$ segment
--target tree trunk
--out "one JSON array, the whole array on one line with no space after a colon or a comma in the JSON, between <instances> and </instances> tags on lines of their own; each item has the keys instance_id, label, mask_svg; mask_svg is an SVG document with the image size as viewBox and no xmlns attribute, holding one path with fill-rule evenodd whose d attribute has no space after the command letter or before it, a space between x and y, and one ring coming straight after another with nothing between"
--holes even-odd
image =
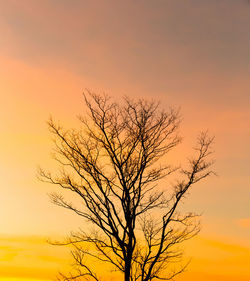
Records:
<instances>
[{"instance_id":1,"label":"tree trunk","mask_svg":"<svg viewBox=\"0 0 250 281\"><path fill-rule=\"evenodd\" d=\"M132 261L129 260L125 261L125 270L124 281L130 281L131 266L131 262Z\"/></svg>"}]
</instances>

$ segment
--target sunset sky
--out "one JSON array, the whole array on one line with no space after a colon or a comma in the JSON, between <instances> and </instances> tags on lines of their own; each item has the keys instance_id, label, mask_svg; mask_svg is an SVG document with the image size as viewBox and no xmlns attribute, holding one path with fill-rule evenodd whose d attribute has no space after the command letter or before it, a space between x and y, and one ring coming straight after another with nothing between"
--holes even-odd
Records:
<instances>
[{"instance_id":1,"label":"sunset sky","mask_svg":"<svg viewBox=\"0 0 250 281\"><path fill-rule=\"evenodd\" d=\"M118 100L125 96L160 100L163 106L180 106L183 119L181 129L183 143L177 155L182 160L188 155L199 131L208 129L208 133L215 136L214 155L216 162L214 168L218 175L194 186L185 202L185 208L202 214L202 232L185 246L186 256L192 258L189 269L176 280L189 281L250 281L250 2L245 0L83 0L0 0L0 177L0 281L52 281L59 270L66 270L71 262L68 249L52 246L47 243L48 238L60 238L81 227L87 227L82 221L69 212L51 204L47 194L56 191L55 187L38 181L36 174L38 165L52 170L55 164L51 158L52 143L46 122L51 115L67 127L78 127L77 114L85 114L82 94L86 88L99 93L106 92Z\"/></svg>"}]
</instances>

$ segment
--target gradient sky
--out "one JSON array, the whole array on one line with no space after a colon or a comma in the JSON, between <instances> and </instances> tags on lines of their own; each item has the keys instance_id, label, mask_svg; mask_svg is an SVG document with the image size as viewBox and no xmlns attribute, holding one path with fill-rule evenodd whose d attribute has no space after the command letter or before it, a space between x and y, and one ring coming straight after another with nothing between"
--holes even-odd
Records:
<instances>
[{"instance_id":1,"label":"gradient sky","mask_svg":"<svg viewBox=\"0 0 250 281\"><path fill-rule=\"evenodd\" d=\"M180 106L183 118L182 127L183 143L181 153L187 155L199 131L206 128L216 139L214 147L216 162L215 169L219 176L213 177L194 187L186 202L186 209L202 213L202 230L199 236L186 245L186 254L193 259L187 273L182 275L182 281L225 281L250 281L250 82L250 2L246 0L158 0L114 1L76 0L0 0L0 170L1 179L0 214L0 281L29 281L52 280L58 270L65 267L69 260L68 249L56 249L45 242L48 237L60 237L85 224L73 215L51 204L46 194L56 189L36 180L36 169L38 165L53 169L54 164L50 157L52 145L46 122L50 114L67 126L77 126L76 115L83 111L82 93L86 88L98 92L106 92L119 99L124 95L160 99L163 105Z\"/></svg>"}]
</instances>

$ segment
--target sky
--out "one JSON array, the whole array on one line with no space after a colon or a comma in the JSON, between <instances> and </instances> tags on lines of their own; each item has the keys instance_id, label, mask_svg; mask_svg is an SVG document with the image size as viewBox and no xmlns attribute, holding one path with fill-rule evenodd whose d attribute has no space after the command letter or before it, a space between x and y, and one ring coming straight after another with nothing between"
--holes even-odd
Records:
<instances>
[{"instance_id":1,"label":"sky","mask_svg":"<svg viewBox=\"0 0 250 281\"><path fill-rule=\"evenodd\" d=\"M77 114L85 114L82 93L87 89L99 93L106 92L118 100L125 96L159 100L163 106L176 106L181 108L183 143L178 157L188 155L199 131L207 129L210 134L215 136L214 152L216 177L212 177L194 187L185 203L185 208L201 213L202 229L200 235L185 245L187 256L193 258L189 268L181 277L182 281L210 280L221 281L241 281L250 280L250 128L250 34L250 2L246 0L174 0L138 0L134 1L108 0L38 0L8 1L0 0L0 179L0 281L38 281L53 280L59 270L70 265L69 250L49 245L46 241L52 237L62 237L85 224L72 214L51 204L47 194L54 191L55 187L39 182L36 177L37 165L54 170L55 164L51 159L52 143L46 123L50 115L67 127L78 127Z\"/></svg>"}]
</instances>

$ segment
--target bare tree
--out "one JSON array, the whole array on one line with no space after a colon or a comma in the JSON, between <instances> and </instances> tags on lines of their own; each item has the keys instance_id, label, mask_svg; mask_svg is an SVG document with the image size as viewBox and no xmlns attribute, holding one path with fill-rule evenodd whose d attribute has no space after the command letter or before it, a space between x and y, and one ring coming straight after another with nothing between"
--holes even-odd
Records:
<instances>
[{"instance_id":1,"label":"bare tree","mask_svg":"<svg viewBox=\"0 0 250 281\"><path fill-rule=\"evenodd\" d=\"M55 157L62 168L59 176L55 176L41 169L39 173L42 179L77 194L83 203L79 207L70 202L66 201L63 196L56 194L51 195L53 202L74 212L83 218L93 226L89 231L81 230L70 235L65 244L71 244L74 249L72 253L76 266L76 272L68 276L61 274L59 280L100 280L88 261L95 259L100 262L111 264L114 270L120 271L125 281L169 280L184 270L185 266L177 269L172 269L172 264L178 262L182 255L182 251L177 246L182 242L196 235L199 230L199 224L194 213L181 214L177 208L191 186L212 173L210 169L212 162L206 159L211 153L210 147L213 140L205 132L199 135L194 158L188 160L188 167L184 169L166 164L166 154L181 142L178 133L180 119L178 111L173 109L161 110L159 104L140 99L135 101L125 97L121 104L114 102L107 95L99 95L89 92L84 98L89 113L84 117L79 118L83 127L79 130L65 131L51 120L48 123L50 130L55 137L56 152ZM167 184L166 178L175 172L179 174L173 184Z\"/></svg>"}]
</instances>

